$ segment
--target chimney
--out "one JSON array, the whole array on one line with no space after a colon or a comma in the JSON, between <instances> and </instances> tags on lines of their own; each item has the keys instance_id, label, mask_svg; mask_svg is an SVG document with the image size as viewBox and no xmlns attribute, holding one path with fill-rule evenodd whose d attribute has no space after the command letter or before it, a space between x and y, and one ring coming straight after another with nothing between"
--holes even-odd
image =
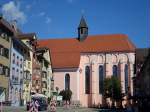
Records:
<instances>
[{"instance_id":1,"label":"chimney","mask_svg":"<svg viewBox=\"0 0 150 112\"><path fill-rule=\"evenodd\" d=\"M13 29L17 32L17 20L13 20L11 23Z\"/></svg>"}]
</instances>

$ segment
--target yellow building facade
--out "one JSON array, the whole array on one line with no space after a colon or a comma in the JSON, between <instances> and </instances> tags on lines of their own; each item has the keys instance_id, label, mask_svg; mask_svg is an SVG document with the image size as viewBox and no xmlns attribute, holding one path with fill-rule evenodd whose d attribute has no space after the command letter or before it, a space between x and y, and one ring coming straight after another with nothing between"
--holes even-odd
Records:
<instances>
[{"instance_id":1,"label":"yellow building facade","mask_svg":"<svg viewBox=\"0 0 150 112\"><path fill-rule=\"evenodd\" d=\"M9 83L9 79L10 63L10 54L11 50L10 52L11 40L11 36L6 29L2 29L5 28L0 26L0 97L2 101L4 101L8 100L8 92L9 94L8 90L9 91L8 87Z\"/></svg>"}]
</instances>

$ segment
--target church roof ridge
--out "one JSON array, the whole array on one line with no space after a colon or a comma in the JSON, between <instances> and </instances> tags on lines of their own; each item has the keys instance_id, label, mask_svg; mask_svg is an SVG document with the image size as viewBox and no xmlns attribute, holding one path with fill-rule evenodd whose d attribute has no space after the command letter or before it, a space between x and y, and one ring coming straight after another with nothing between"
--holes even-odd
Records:
<instances>
[{"instance_id":1,"label":"church roof ridge","mask_svg":"<svg viewBox=\"0 0 150 112\"><path fill-rule=\"evenodd\" d=\"M93 38L99 36L111 36L123 37L127 37L128 39L128 35L121 33L116 33L112 34L96 34L90 35L86 38ZM70 40L78 38L76 37L61 37L55 38L47 37L49 38L41 39L39 37L39 41L43 41L52 40L65 40L63 39L68 40L72 39ZM119 35L120 35L121 36L119 36Z\"/></svg>"}]
</instances>

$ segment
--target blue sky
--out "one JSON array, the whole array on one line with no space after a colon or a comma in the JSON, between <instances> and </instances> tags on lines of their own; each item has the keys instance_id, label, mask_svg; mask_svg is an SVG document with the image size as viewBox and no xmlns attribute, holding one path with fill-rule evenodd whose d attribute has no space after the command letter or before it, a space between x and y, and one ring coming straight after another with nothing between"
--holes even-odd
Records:
<instances>
[{"instance_id":1,"label":"blue sky","mask_svg":"<svg viewBox=\"0 0 150 112\"><path fill-rule=\"evenodd\" d=\"M23 32L36 32L39 39L52 38L68 38L77 37L77 29L82 13L86 19L87 23L89 27L89 35L106 34L113 34L120 33L127 34L129 37L137 47L150 47L150 0L0 0L1 8L1 12L3 12L5 17L10 20L15 18L18 22L19 26Z\"/></svg>"}]
</instances>

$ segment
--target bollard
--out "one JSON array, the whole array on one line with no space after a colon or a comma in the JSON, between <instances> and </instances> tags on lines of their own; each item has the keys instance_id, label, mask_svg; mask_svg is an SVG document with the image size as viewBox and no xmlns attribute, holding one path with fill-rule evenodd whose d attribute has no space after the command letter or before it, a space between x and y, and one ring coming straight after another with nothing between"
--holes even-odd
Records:
<instances>
[{"instance_id":1,"label":"bollard","mask_svg":"<svg viewBox=\"0 0 150 112\"><path fill-rule=\"evenodd\" d=\"M50 103L50 112L56 112L56 103L53 99Z\"/></svg>"},{"instance_id":2,"label":"bollard","mask_svg":"<svg viewBox=\"0 0 150 112\"><path fill-rule=\"evenodd\" d=\"M35 111L34 107L35 109L34 102L35 101L31 101L30 105L29 106L29 112L35 112L34 109Z\"/></svg>"}]
</instances>

